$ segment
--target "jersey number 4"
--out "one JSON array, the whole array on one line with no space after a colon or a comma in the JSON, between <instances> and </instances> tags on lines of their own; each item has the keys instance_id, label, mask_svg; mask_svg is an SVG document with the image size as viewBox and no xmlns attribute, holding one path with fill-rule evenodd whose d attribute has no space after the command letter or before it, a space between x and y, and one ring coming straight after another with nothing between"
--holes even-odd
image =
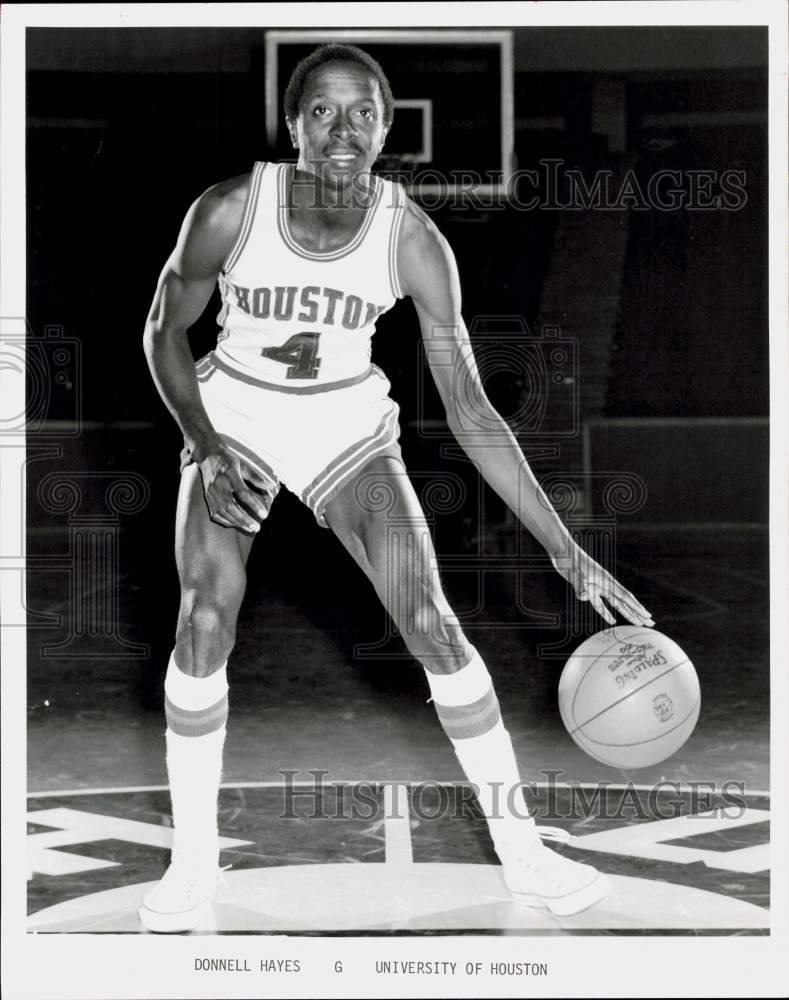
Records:
<instances>
[{"instance_id":1,"label":"jersey number 4","mask_svg":"<svg viewBox=\"0 0 789 1000\"><path fill-rule=\"evenodd\" d=\"M314 332L305 332L291 336L283 345L261 349L261 355L265 357L288 366L286 376L289 379L293 378L316 379L321 360L317 356L320 333Z\"/></svg>"}]
</instances>

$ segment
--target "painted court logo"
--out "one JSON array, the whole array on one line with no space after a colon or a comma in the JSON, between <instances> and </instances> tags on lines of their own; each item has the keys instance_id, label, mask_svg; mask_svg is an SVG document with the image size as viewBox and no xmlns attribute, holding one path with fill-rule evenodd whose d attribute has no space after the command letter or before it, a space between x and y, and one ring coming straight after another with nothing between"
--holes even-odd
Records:
<instances>
[{"instance_id":1,"label":"painted court logo","mask_svg":"<svg viewBox=\"0 0 789 1000\"><path fill-rule=\"evenodd\" d=\"M674 711L674 704L672 699L666 693L662 693L653 698L653 709L657 717L661 723L669 721L673 717Z\"/></svg>"},{"instance_id":2,"label":"painted court logo","mask_svg":"<svg viewBox=\"0 0 789 1000\"><path fill-rule=\"evenodd\" d=\"M228 865L211 918L203 929L212 933L301 934L445 932L557 933L555 918L529 907L515 907L483 836L483 814L467 810L470 787L457 785L331 781L328 771L284 772L285 781L231 785L219 790L218 809L222 865ZM551 771L528 789L528 806L540 825L554 823L571 837L561 851L626 881L611 903L583 926L590 931L670 930L674 933L769 932L769 798L766 793L746 794L739 782L678 784L664 781L650 786L564 783ZM32 794L27 816L29 932L143 934L137 910L141 898L163 877L172 846L171 803L166 787ZM264 957L249 963L250 971L272 972ZM641 889L649 892L649 906L638 905ZM300 831L298 853L293 848L295 823ZM351 895L355 906L341 905Z\"/></svg>"}]
</instances>

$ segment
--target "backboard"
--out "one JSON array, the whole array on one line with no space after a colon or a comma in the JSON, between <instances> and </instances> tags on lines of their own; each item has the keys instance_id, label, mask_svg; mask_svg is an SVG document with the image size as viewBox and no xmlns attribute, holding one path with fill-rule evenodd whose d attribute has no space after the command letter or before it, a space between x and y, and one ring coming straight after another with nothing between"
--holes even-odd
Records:
<instances>
[{"instance_id":1,"label":"backboard","mask_svg":"<svg viewBox=\"0 0 789 1000\"><path fill-rule=\"evenodd\" d=\"M337 30L270 30L265 36L266 130L270 149L282 160L294 157L285 126L282 99L291 73L298 61L319 45L331 42L359 45L380 62L390 81L395 99L395 115L384 153L376 169L398 175L414 197L468 194L505 195L513 167L513 69L511 32L502 30L429 30L341 29Z\"/></svg>"}]
</instances>

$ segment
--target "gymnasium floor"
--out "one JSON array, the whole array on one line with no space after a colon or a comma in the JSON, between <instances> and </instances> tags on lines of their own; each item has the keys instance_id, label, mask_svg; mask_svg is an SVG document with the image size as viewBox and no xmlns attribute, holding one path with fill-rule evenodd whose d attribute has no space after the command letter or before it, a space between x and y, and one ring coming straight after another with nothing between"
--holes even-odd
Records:
<instances>
[{"instance_id":1,"label":"gymnasium floor","mask_svg":"<svg viewBox=\"0 0 789 1000\"><path fill-rule=\"evenodd\" d=\"M627 772L599 764L576 748L560 723L555 692L564 659L582 637L561 638L567 595L560 579L541 571L520 574L528 609L518 608L515 569L481 575L442 562L445 587L493 676L537 820L570 832L572 840L557 849L612 874L616 891L607 902L566 920L513 904L505 891L483 822L470 805L454 755L435 718L421 669L406 656L366 582L330 534L314 528L293 502L289 523L308 533L310 561L291 558L287 535L270 520L252 553L249 588L230 669L231 709L219 814L226 873L208 933L391 934L769 934L769 702L767 533L759 530L622 530L617 541L617 575L651 609L658 627L678 641L696 665L702 687L701 719L686 746L661 765ZM169 548L157 541L147 547L121 537L123 571L117 591L117 636L88 635L42 657L41 649L67 636L69 574L30 570L29 609L64 616L60 624L29 631L29 928L41 932L141 933L135 914L138 898L166 867L170 834L165 772L161 688L177 601ZM53 540L44 532L30 538L31 563ZM120 642L148 645L148 654L130 657ZM674 784L656 795L648 790L661 779ZM586 635L603 625L589 620Z\"/></svg>"}]
</instances>

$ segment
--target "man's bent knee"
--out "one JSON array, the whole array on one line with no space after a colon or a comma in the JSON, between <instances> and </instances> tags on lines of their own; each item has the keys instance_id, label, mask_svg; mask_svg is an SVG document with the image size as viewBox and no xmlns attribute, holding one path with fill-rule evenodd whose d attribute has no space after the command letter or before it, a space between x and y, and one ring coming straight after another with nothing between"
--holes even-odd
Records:
<instances>
[{"instance_id":1,"label":"man's bent knee","mask_svg":"<svg viewBox=\"0 0 789 1000\"><path fill-rule=\"evenodd\" d=\"M424 615L417 613L411 622L400 623L400 631L409 650L428 672L439 674L452 674L463 668L473 656L473 648L461 629L454 615L443 615L438 614Z\"/></svg>"},{"instance_id":2,"label":"man's bent knee","mask_svg":"<svg viewBox=\"0 0 789 1000\"><path fill-rule=\"evenodd\" d=\"M235 642L236 610L225 608L218 604L196 596L184 595L176 637L176 659L181 670L185 673L200 677L212 674L226 663Z\"/></svg>"}]
</instances>

